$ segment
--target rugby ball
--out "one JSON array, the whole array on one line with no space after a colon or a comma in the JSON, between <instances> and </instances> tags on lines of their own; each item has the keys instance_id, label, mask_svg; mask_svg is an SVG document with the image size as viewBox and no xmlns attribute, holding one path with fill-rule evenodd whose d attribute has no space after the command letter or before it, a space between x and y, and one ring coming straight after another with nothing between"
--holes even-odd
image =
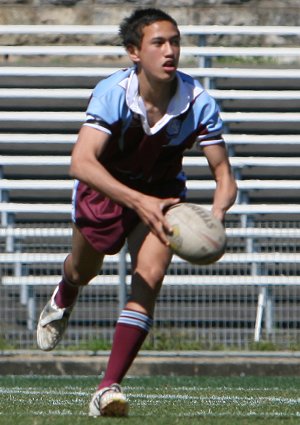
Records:
<instances>
[{"instance_id":1,"label":"rugby ball","mask_svg":"<svg viewBox=\"0 0 300 425\"><path fill-rule=\"evenodd\" d=\"M183 259L193 264L200 265L207 265L215 262L222 257L225 251L226 243L226 235L224 227L220 220L213 216L211 212L197 204L191 203L180 203L169 208L166 213L166 219L171 226L173 233L168 238L170 246L174 253Z\"/></svg>"}]
</instances>

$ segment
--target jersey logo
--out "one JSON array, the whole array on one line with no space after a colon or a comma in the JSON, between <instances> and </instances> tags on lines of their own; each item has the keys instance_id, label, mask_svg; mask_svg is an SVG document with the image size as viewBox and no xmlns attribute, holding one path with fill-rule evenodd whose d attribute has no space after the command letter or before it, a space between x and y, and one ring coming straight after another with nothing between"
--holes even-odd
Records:
<instances>
[{"instance_id":1,"label":"jersey logo","mask_svg":"<svg viewBox=\"0 0 300 425\"><path fill-rule=\"evenodd\" d=\"M178 135L180 131L181 125L181 120L179 119L172 119L168 124L166 130L166 132L169 137L173 137Z\"/></svg>"}]
</instances>

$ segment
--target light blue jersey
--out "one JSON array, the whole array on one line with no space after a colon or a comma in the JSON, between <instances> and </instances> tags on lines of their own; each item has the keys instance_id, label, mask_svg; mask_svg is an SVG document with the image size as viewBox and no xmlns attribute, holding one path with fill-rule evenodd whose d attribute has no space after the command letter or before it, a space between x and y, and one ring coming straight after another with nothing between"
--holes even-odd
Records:
<instances>
[{"instance_id":1,"label":"light blue jersey","mask_svg":"<svg viewBox=\"0 0 300 425\"><path fill-rule=\"evenodd\" d=\"M119 71L99 83L94 90L87 111L87 119L85 125L94 127L111 135L108 147L101 158L101 162L115 177L132 181L137 179L146 182L157 182L161 180L172 179L186 180L182 171L182 160L183 152L194 145L203 146L211 144L222 143L222 123L217 105L213 98L209 96L198 81L183 73L177 71L177 91L169 103L166 114L151 128L148 123L146 111L143 101L138 93L138 79L133 67L128 69Z\"/></svg>"}]
</instances>

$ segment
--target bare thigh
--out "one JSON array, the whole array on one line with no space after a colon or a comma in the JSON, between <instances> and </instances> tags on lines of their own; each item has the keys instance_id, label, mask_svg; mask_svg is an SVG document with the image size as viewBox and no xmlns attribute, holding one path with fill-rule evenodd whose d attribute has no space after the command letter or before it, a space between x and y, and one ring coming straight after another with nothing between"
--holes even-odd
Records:
<instances>
[{"instance_id":1,"label":"bare thigh","mask_svg":"<svg viewBox=\"0 0 300 425\"><path fill-rule=\"evenodd\" d=\"M172 256L171 250L159 241L157 237L149 231L143 223L140 223L129 236L128 241L128 248L130 253L132 265L132 273L131 296L127 304L127 308L131 308L153 316L154 310L155 302L160 290L167 268L171 260Z\"/></svg>"},{"instance_id":2,"label":"bare thigh","mask_svg":"<svg viewBox=\"0 0 300 425\"><path fill-rule=\"evenodd\" d=\"M64 266L64 272L67 278L71 280L75 284L80 285L84 285L88 284L90 280L96 276L99 272L101 268L104 258L104 254L100 253L93 248L82 235L81 233L75 225L73 225L72 242L72 250L70 255L66 258Z\"/></svg>"}]
</instances>

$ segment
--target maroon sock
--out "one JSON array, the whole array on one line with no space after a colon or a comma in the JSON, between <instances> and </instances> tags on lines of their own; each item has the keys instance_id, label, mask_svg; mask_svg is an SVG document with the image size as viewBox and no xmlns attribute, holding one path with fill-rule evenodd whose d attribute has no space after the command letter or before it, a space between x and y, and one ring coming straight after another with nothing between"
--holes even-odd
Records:
<instances>
[{"instance_id":1,"label":"maroon sock","mask_svg":"<svg viewBox=\"0 0 300 425\"><path fill-rule=\"evenodd\" d=\"M105 375L98 387L99 390L114 383L120 383L134 360L148 333L152 325L153 320L145 314L130 310L122 310L122 312L116 326L112 348Z\"/></svg>"},{"instance_id":2,"label":"maroon sock","mask_svg":"<svg viewBox=\"0 0 300 425\"><path fill-rule=\"evenodd\" d=\"M55 302L58 307L63 308L71 306L76 300L79 292L79 286L75 285L70 282L69 282L64 276L58 286L58 290L55 296Z\"/></svg>"}]
</instances>

